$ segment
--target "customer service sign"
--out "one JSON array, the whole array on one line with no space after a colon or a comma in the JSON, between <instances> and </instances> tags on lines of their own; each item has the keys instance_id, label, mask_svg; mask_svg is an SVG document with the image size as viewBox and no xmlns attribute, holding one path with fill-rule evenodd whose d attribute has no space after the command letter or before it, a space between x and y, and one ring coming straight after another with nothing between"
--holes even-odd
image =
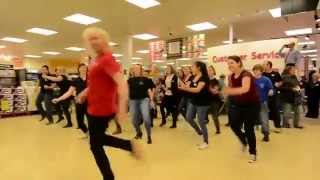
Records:
<instances>
[{"instance_id":1,"label":"customer service sign","mask_svg":"<svg viewBox=\"0 0 320 180\"><path fill-rule=\"evenodd\" d=\"M288 44L291 42L297 42L297 39L293 38L289 38L285 39L281 39L267 40L251 42L235 44L219 46L210 48L208 48L208 52L209 64L214 66L216 70L218 75L223 74L228 74L227 62L227 57L233 55L237 55L241 57L243 61L245 69L251 70L252 67L256 64L260 64L266 61L270 61L274 64L274 68L279 70L283 70L284 64L284 60L278 53L281 48L284 44Z\"/></svg>"}]
</instances>

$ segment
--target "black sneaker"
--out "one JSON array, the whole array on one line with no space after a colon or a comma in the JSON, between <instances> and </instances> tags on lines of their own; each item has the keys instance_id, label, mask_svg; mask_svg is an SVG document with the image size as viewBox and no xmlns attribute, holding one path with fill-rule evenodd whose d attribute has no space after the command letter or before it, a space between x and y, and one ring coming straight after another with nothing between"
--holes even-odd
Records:
<instances>
[{"instance_id":1,"label":"black sneaker","mask_svg":"<svg viewBox=\"0 0 320 180\"><path fill-rule=\"evenodd\" d=\"M151 137L148 137L147 144L152 144L152 140Z\"/></svg>"},{"instance_id":2,"label":"black sneaker","mask_svg":"<svg viewBox=\"0 0 320 180\"><path fill-rule=\"evenodd\" d=\"M50 123L49 121L46 125L48 126L53 124L54 123L50 121Z\"/></svg>"},{"instance_id":3,"label":"black sneaker","mask_svg":"<svg viewBox=\"0 0 320 180\"><path fill-rule=\"evenodd\" d=\"M170 126L171 129L174 129L178 127L175 125Z\"/></svg>"},{"instance_id":4,"label":"black sneaker","mask_svg":"<svg viewBox=\"0 0 320 180\"><path fill-rule=\"evenodd\" d=\"M265 142L269 142L270 141L269 136L270 135L265 135L263 138L264 143Z\"/></svg>"},{"instance_id":5,"label":"black sneaker","mask_svg":"<svg viewBox=\"0 0 320 180\"><path fill-rule=\"evenodd\" d=\"M71 128L72 126L72 124L68 124L63 127L64 128Z\"/></svg>"},{"instance_id":6,"label":"black sneaker","mask_svg":"<svg viewBox=\"0 0 320 180\"><path fill-rule=\"evenodd\" d=\"M166 125L166 122L162 122L160 125L160 127L162 127Z\"/></svg>"},{"instance_id":7,"label":"black sneaker","mask_svg":"<svg viewBox=\"0 0 320 180\"><path fill-rule=\"evenodd\" d=\"M142 139L143 134L141 133L139 133L133 138L135 139L139 140L137 139Z\"/></svg>"},{"instance_id":8,"label":"black sneaker","mask_svg":"<svg viewBox=\"0 0 320 180\"><path fill-rule=\"evenodd\" d=\"M299 129L304 129L304 127L302 126L294 126L294 128Z\"/></svg>"},{"instance_id":9,"label":"black sneaker","mask_svg":"<svg viewBox=\"0 0 320 180\"><path fill-rule=\"evenodd\" d=\"M40 121L39 119L40 122L44 120L45 118L46 117L41 117Z\"/></svg>"},{"instance_id":10,"label":"black sneaker","mask_svg":"<svg viewBox=\"0 0 320 180\"><path fill-rule=\"evenodd\" d=\"M64 118L59 118L57 122L55 123L57 124L64 120Z\"/></svg>"}]
</instances>

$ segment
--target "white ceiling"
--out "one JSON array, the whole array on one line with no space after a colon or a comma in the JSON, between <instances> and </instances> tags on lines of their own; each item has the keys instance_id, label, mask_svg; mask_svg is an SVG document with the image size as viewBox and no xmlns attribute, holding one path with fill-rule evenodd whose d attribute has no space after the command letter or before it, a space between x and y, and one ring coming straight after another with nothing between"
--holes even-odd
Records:
<instances>
[{"instance_id":1,"label":"white ceiling","mask_svg":"<svg viewBox=\"0 0 320 180\"><path fill-rule=\"evenodd\" d=\"M26 54L30 54L41 55L41 51L58 51L63 53L58 58L74 59L79 57L81 53L69 52L63 49L72 46L82 46L81 37L81 33L86 26L72 23L63 20L63 17L76 13L81 13L101 19L103 21L94 25L108 29L114 42L120 43L120 46L114 48L115 53L122 53L124 39L129 36L140 33L151 33L160 36L161 39L168 39L174 37L182 37L193 33L184 26L207 21L217 24L218 28L211 31L206 31L207 37L207 46L220 45L222 41L228 39L228 24L233 23L235 29L236 37L249 41L282 37L284 36L284 30L306 27L314 27L313 13L309 13L297 15L290 17L288 22L282 18L275 19L268 13L268 9L274 8L279 6L279 0L197 0L160 0L162 5L145 10L132 5L123 0L50 0L1 0L0 5L0 38L7 36L13 36L30 40L23 44L19 44L5 43L0 41L0 45L8 45L7 49L0 49L0 53L4 53L19 56ZM60 32L56 35L50 36L41 36L24 32L31 27L41 27L50 29ZM134 50L149 48L147 42L139 40L134 40ZM43 55L45 59L53 58L49 55ZM168 34L173 32L173 37ZM142 56L140 55L134 54L134 56Z\"/></svg>"}]
</instances>

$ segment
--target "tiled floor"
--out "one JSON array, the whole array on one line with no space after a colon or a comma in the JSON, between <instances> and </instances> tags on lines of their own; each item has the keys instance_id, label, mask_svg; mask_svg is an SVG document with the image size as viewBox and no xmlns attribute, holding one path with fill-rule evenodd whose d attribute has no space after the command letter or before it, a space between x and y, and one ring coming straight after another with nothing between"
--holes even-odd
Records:
<instances>
[{"instance_id":1,"label":"tiled floor","mask_svg":"<svg viewBox=\"0 0 320 180\"><path fill-rule=\"evenodd\" d=\"M154 145L145 145L145 138L143 142L147 157L144 162L138 162L131 158L128 153L112 149L106 149L112 162L112 166L118 180L241 180L320 180L320 119L318 120L305 120L305 130L287 129L281 134L272 134L270 143L260 142L261 135L258 131L258 148L259 158L257 164L247 164L247 153L241 153L238 141L228 128L223 127L221 135L215 136L212 122L210 122L210 148L203 151L197 150L196 145L200 139L185 122L179 120L179 128L174 130L167 128L158 128L159 121L154 123L158 126L153 129ZM88 141L80 139L81 134L79 130L60 128L65 124L54 125L49 127L45 126L45 122L38 122L38 116L23 117L6 119L0 119L0 180L102 180L89 150ZM133 137L133 130L129 122L125 125L125 132L120 136L128 138ZM110 132L115 128L111 125Z\"/></svg>"}]
</instances>

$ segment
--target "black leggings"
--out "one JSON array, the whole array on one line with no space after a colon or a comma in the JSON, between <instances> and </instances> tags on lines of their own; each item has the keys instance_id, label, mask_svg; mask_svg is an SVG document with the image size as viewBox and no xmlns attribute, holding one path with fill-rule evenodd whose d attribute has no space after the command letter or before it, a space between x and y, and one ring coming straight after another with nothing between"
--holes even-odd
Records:
<instances>
[{"instance_id":1,"label":"black leggings","mask_svg":"<svg viewBox=\"0 0 320 180\"><path fill-rule=\"evenodd\" d=\"M70 111L69 113L69 109L71 101L69 100L65 100L60 102L57 104L57 109L58 113L60 111L59 115L60 113L63 114L61 113L62 111L67 121L68 126L69 125L72 125L71 116Z\"/></svg>"},{"instance_id":2,"label":"black leggings","mask_svg":"<svg viewBox=\"0 0 320 180\"><path fill-rule=\"evenodd\" d=\"M269 114L269 119L274 121L274 125L276 128L281 128L281 122L280 109L280 105L278 95L273 95L275 96L269 96L268 102Z\"/></svg>"},{"instance_id":3,"label":"black leggings","mask_svg":"<svg viewBox=\"0 0 320 180\"><path fill-rule=\"evenodd\" d=\"M239 106L231 104L230 104L229 108L229 112L228 114L231 125L231 128L235 134L239 139L244 146L249 145L249 153L255 155L256 155L257 152L256 147L256 139L255 132L254 128L255 124L259 118L260 105L259 104L255 104L243 106ZM245 132L242 131L243 126Z\"/></svg>"},{"instance_id":4,"label":"black leggings","mask_svg":"<svg viewBox=\"0 0 320 180\"><path fill-rule=\"evenodd\" d=\"M169 113L170 113L172 117L173 121L173 126L176 126L176 124L179 112L178 111L178 103L179 105L178 98L175 96L165 96L164 100L164 104L168 114ZM165 123L166 123L166 115L164 114L162 114L162 122ZM161 113L163 113L162 111Z\"/></svg>"},{"instance_id":5,"label":"black leggings","mask_svg":"<svg viewBox=\"0 0 320 180\"><path fill-rule=\"evenodd\" d=\"M82 133L87 133L88 129L84 121L85 120L85 116L87 111L87 107L86 104L76 104L76 117L78 125L78 127L84 132Z\"/></svg>"},{"instance_id":6,"label":"black leggings","mask_svg":"<svg viewBox=\"0 0 320 180\"><path fill-rule=\"evenodd\" d=\"M109 122L113 119L114 116L99 117L88 115L89 128L90 138L90 147L95 159L104 180L113 180L115 179L112 171L110 165L108 158L103 148L103 146L108 146L128 151L132 151L132 148L131 143L129 140L125 140L105 134L105 132L108 127Z\"/></svg>"}]
</instances>

